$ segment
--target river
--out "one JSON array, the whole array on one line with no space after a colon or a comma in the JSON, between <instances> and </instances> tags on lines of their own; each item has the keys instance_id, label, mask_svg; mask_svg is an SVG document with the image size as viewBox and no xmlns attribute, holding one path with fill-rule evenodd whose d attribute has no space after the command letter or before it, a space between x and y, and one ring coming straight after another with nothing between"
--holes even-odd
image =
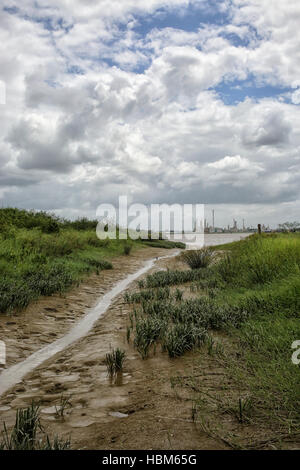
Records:
<instances>
[{"instance_id":1,"label":"river","mask_svg":"<svg viewBox=\"0 0 300 470\"><path fill-rule=\"evenodd\" d=\"M236 241L243 239L252 234L250 233L213 233L209 234L193 234L187 235L188 239L185 241L187 249L198 249L204 246L202 245L209 246L213 246L230 243ZM168 238L171 240L178 241L182 241L179 235L173 234L169 237L166 233L164 238Z\"/></svg>"}]
</instances>

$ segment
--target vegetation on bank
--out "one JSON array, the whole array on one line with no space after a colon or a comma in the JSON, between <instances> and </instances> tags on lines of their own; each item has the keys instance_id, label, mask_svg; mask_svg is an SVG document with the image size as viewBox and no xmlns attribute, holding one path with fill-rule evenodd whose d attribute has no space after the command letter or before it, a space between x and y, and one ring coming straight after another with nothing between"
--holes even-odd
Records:
<instances>
[{"instance_id":1,"label":"vegetation on bank","mask_svg":"<svg viewBox=\"0 0 300 470\"><path fill-rule=\"evenodd\" d=\"M192 269L206 268L207 267L211 264L213 256L214 253L212 249L208 247L205 247L200 250L189 250L182 254L182 258L185 263Z\"/></svg>"},{"instance_id":2,"label":"vegetation on bank","mask_svg":"<svg viewBox=\"0 0 300 470\"><path fill-rule=\"evenodd\" d=\"M292 351L291 346L293 342L300 339L300 324L299 320L300 300L300 234L285 234L254 235L242 241L213 248L223 253L219 260L206 267L184 271L166 271L147 276L146 280L140 283L140 292L125 297L126 301L134 304L134 314L131 315L129 327L134 334L134 345L144 359L159 346L172 357L177 357L204 343L213 351L213 331L225 331L232 341L228 351L222 355L223 364L239 386L247 389L252 401L251 409L254 414L270 421L275 417L277 423L290 432L300 432L300 408L299 367L291 362ZM185 285L185 293L179 296L172 286ZM204 258L200 252L198 259Z\"/></svg>"},{"instance_id":3,"label":"vegetation on bank","mask_svg":"<svg viewBox=\"0 0 300 470\"><path fill-rule=\"evenodd\" d=\"M86 275L90 273L112 268L110 258L120 255L130 255L132 249L149 245L152 241L101 240L97 238L96 231L97 221L90 221L84 218L73 222L65 220L44 212L36 212L9 208L0 210L0 312L4 313L17 309L25 308L30 302L42 295L50 295L57 292L62 292L78 282ZM173 248L179 245L168 241L156 240L155 246L165 248Z\"/></svg>"}]
</instances>

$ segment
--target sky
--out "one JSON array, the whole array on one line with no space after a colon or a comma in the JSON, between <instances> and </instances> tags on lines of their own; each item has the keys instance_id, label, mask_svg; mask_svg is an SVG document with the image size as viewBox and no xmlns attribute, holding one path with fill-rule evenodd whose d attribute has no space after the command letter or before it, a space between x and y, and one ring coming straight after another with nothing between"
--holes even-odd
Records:
<instances>
[{"instance_id":1,"label":"sky","mask_svg":"<svg viewBox=\"0 0 300 470\"><path fill-rule=\"evenodd\" d=\"M247 225L265 223L275 227L280 222L300 220L300 0L146 0L3 0L1 4L0 27L0 205L48 210L72 219L80 216L95 217L97 206L102 203L116 204L119 195L127 195L131 203L191 203L206 204L208 221L211 209L215 209L216 225L232 224L233 217ZM7 92L4 103L3 88Z\"/></svg>"}]
</instances>

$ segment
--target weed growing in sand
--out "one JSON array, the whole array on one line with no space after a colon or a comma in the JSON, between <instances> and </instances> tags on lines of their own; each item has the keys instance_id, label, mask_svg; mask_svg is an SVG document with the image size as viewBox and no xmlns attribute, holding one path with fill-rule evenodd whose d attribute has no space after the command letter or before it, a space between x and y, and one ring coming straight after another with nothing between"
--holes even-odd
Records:
<instances>
[{"instance_id":1,"label":"weed growing in sand","mask_svg":"<svg viewBox=\"0 0 300 470\"><path fill-rule=\"evenodd\" d=\"M115 349L114 349L110 352L106 354L105 362L107 368L108 374L112 377L123 369L123 365L125 358L125 351L118 348L117 348Z\"/></svg>"},{"instance_id":2,"label":"weed growing in sand","mask_svg":"<svg viewBox=\"0 0 300 470\"><path fill-rule=\"evenodd\" d=\"M71 396L66 397L63 395L61 395L59 406L55 405L55 409L56 411L55 416L58 418L64 419L65 410L72 407L72 404L70 400Z\"/></svg>"},{"instance_id":3,"label":"weed growing in sand","mask_svg":"<svg viewBox=\"0 0 300 470\"><path fill-rule=\"evenodd\" d=\"M40 449L41 450L52 450L56 451L61 450L70 450L71 442L70 438L69 438L65 440L56 436L54 436L53 441L52 443L48 435L46 435L46 437L45 441Z\"/></svg>"},{"instance_id":4,"label":"weed growing in sand","mask_svg":"<svg viewBox=\"0 0 300 470\"><path fill-rule=\"evenodd\" d=\"M140 316L136 318L135 331L135 335L134 344L137 349L141 355L144 360L148 355L150 347L155 344L155 341L162 337L166 328L166 322L162 319L156 316L150 317L144 317Z\"/></svg>"},{"instance_id":5,"label":"weed growing in sand","mask_svg":"<svg viewBox=\"0 0 300 470\"><path fill-rule=\"evenodd\" d=\"M178 302L182 300L183 298L183 291L177 288L176 287L175 296L175 300Z\"/></svg>"},{"instance_id":6,"label":"weed growing in sand","mask_svg":"<svg viewBox=\"0 0 300 470\"><path fill-rule=\"evenodd\" d=\"M214 345L215 343L213 338L209 333L206 338L206 342L205 340L207 346L208 352L209 355L212 356L214 352Z\"/></svg>"},{"instance_id":7,"label":"weed growing in sand","mask_svg":"<svg viewBox=\"0 0 300 470\"><path fill-rule=\"evenodd\" d=\"M126 335L127 343L131 342L130 341L131 331L131 327L129 326L128 325L126 331Z\"/></svg>"},{"instance_id":8,"label":"weed growing in sand","mask_svg":"<svg viewBox=\"0 0 300 470\"><path fill-rule=\"evenodd\" d=\"M188 264L188 265L191 269L195 269L204 268L208 267L212 260L214 256L214 251L209 248L203 247L205 248L203 248L199 250L189 250L183 253L182 256L183 261Z\"/></svg>"},{"instance_id":9,"label":"weed growing in sand","mask_svg":"<svg viewBox=\"0 0 300 470\"><path fill-rule=\"evenodd\" d=\"M33 403L28 408L22 409L18 409L16 413L16 419L15 424L10 433L9 433L5 423L4 424L3 439L0 443L0 450L66 450L70 448L70 440L65 441L56 437L55 437L52 443L47 433L45 436L40 421L40 410L39 405ZM38 440L38 432L41 432L41 438Z\"/></svg>"},{"instance_id":10,"label":"weed growing in sand","mask_svg":"<svg viewBox=\"0 0 300 470\"><path fill-rule=\"evenodd\" d=\"M124 254L128 256L129 255L130 255L132 249L132 245L128 244L130 243L125 243L123 249Z\"/></svg>"},{"instance_id":11,"label":"weed growing in sand","mask_svg":"<svg viewBox=\"0 0 300 470\"><path fill-rule=\"evenodd\" d=\"M25 409L18 409L16 413L16 422L9 437L6 427L5 426L4 433L4 446L8 449L22 450L29 449L33 449L35 444L37 431L41 428L39 414L39 406L33 403L32 405Z\"/></svg>"},{"instance_id":12,"label":"weed growing in sand","mask_svg":"<svg viewBox=\"0 0 300 470\"><path fill-rule=\"evenodd\" d=\"M242 423L247 422L249 419L249 415L251 411L253 408L253 403L251 398L247 397L246 399L239 398L238 411L239 411L238 416L239 422Z\"/></svg>"},{"instance_id":13,"label":"weed growing in sand","mask_svg":"<svg viewBox=\"0 0 300 470\"><path fill-rule=\"evenodd\" d=\"M148 275L143 283L139 285L142 287L153 288L169 286L182 284L206 278L210 274L209 269L203 269L188 270L184 271L173 270L163 271L159 271L151 275Z\"/></svg>"},{"instance_id":14,"label":"weed growing in sand","mask_svg":"<svg viewBox=\"0 0 300 470\"><path fill-rule=\"evenodd\" d=\"M162 300L166 299L170 297L170 290L168 286L164 288L152 289L142 290L139 292L134 293L130 295L126 292L124 296L124 301L128 303L141 303L145 301L158 300Z\"/></svg>"},{"instance_id":15,"label":"weed growing in sand","mask_svg":"<svg viewBox=\"0 0 300 470\"><path fill-rule=\"evenodd\" d=\"M203 329L187 324L183 324L179 323L169 328L164 337L162 343L163 350L166 350L171 358L178 357L182 355L187 351L199 346L204 342L207 333L205 329Z\"/></svg>"},{"instance_id":16,"label":"weed growing in sand","mask_svg":"<svg viewBox=\"0 0 300 470\"><path fill-rule=\"evenodd\" d=\"M197 404L194 400L192 403L191 416L193 424L195 422L196 422L198 410Z\"/></svg>"}]
</instances>

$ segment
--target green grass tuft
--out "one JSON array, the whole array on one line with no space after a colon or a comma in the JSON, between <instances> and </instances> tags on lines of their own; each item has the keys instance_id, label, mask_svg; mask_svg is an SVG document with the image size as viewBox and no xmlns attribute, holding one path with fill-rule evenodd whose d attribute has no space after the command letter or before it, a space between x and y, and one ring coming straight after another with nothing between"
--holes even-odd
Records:
<instances>
[{"instance_id":1,"label":"green grass tuft","mask_svg":"<svg viewBox=\"0 0 300 470\"><path fill-rule=\"evenodd\" d=\"M122 349L117 348L106 354L105 362L107 368L108 374L112 377L123 369L123 365L125 358L125 351L121 350Z\"/></svg>"},{"instance_id":2,"label":"green grass tuft","mask_svg":"<svg viewBox=\"0 0 300 470\"><path fill-rule=\"evenodd\" d=\"M40 410L39 406L33 402L28 408L22 409L18 409L16 413L16 420L11 432L9 432L4 422L3 439L0 443L0 450L68 450L70 447L70 440L63 441L56 436L52 442L47 434L45 434L40 421ZM41 438L38 438L38 433L41 433Z\"/></svg>"},{"instance_id":3,"label":"green grass tuft","mask_svg":"<svg viewBox=\"0 0 300 470\"><path fill-rule=\"evenodd\" d=\"M205 268L209 266L212 260L214 255L214 251L209 248L205 247L199 250L189 250L183 253L182 256L183 261L192 269L194 269Z\"/></svg>"}]
</instances>

